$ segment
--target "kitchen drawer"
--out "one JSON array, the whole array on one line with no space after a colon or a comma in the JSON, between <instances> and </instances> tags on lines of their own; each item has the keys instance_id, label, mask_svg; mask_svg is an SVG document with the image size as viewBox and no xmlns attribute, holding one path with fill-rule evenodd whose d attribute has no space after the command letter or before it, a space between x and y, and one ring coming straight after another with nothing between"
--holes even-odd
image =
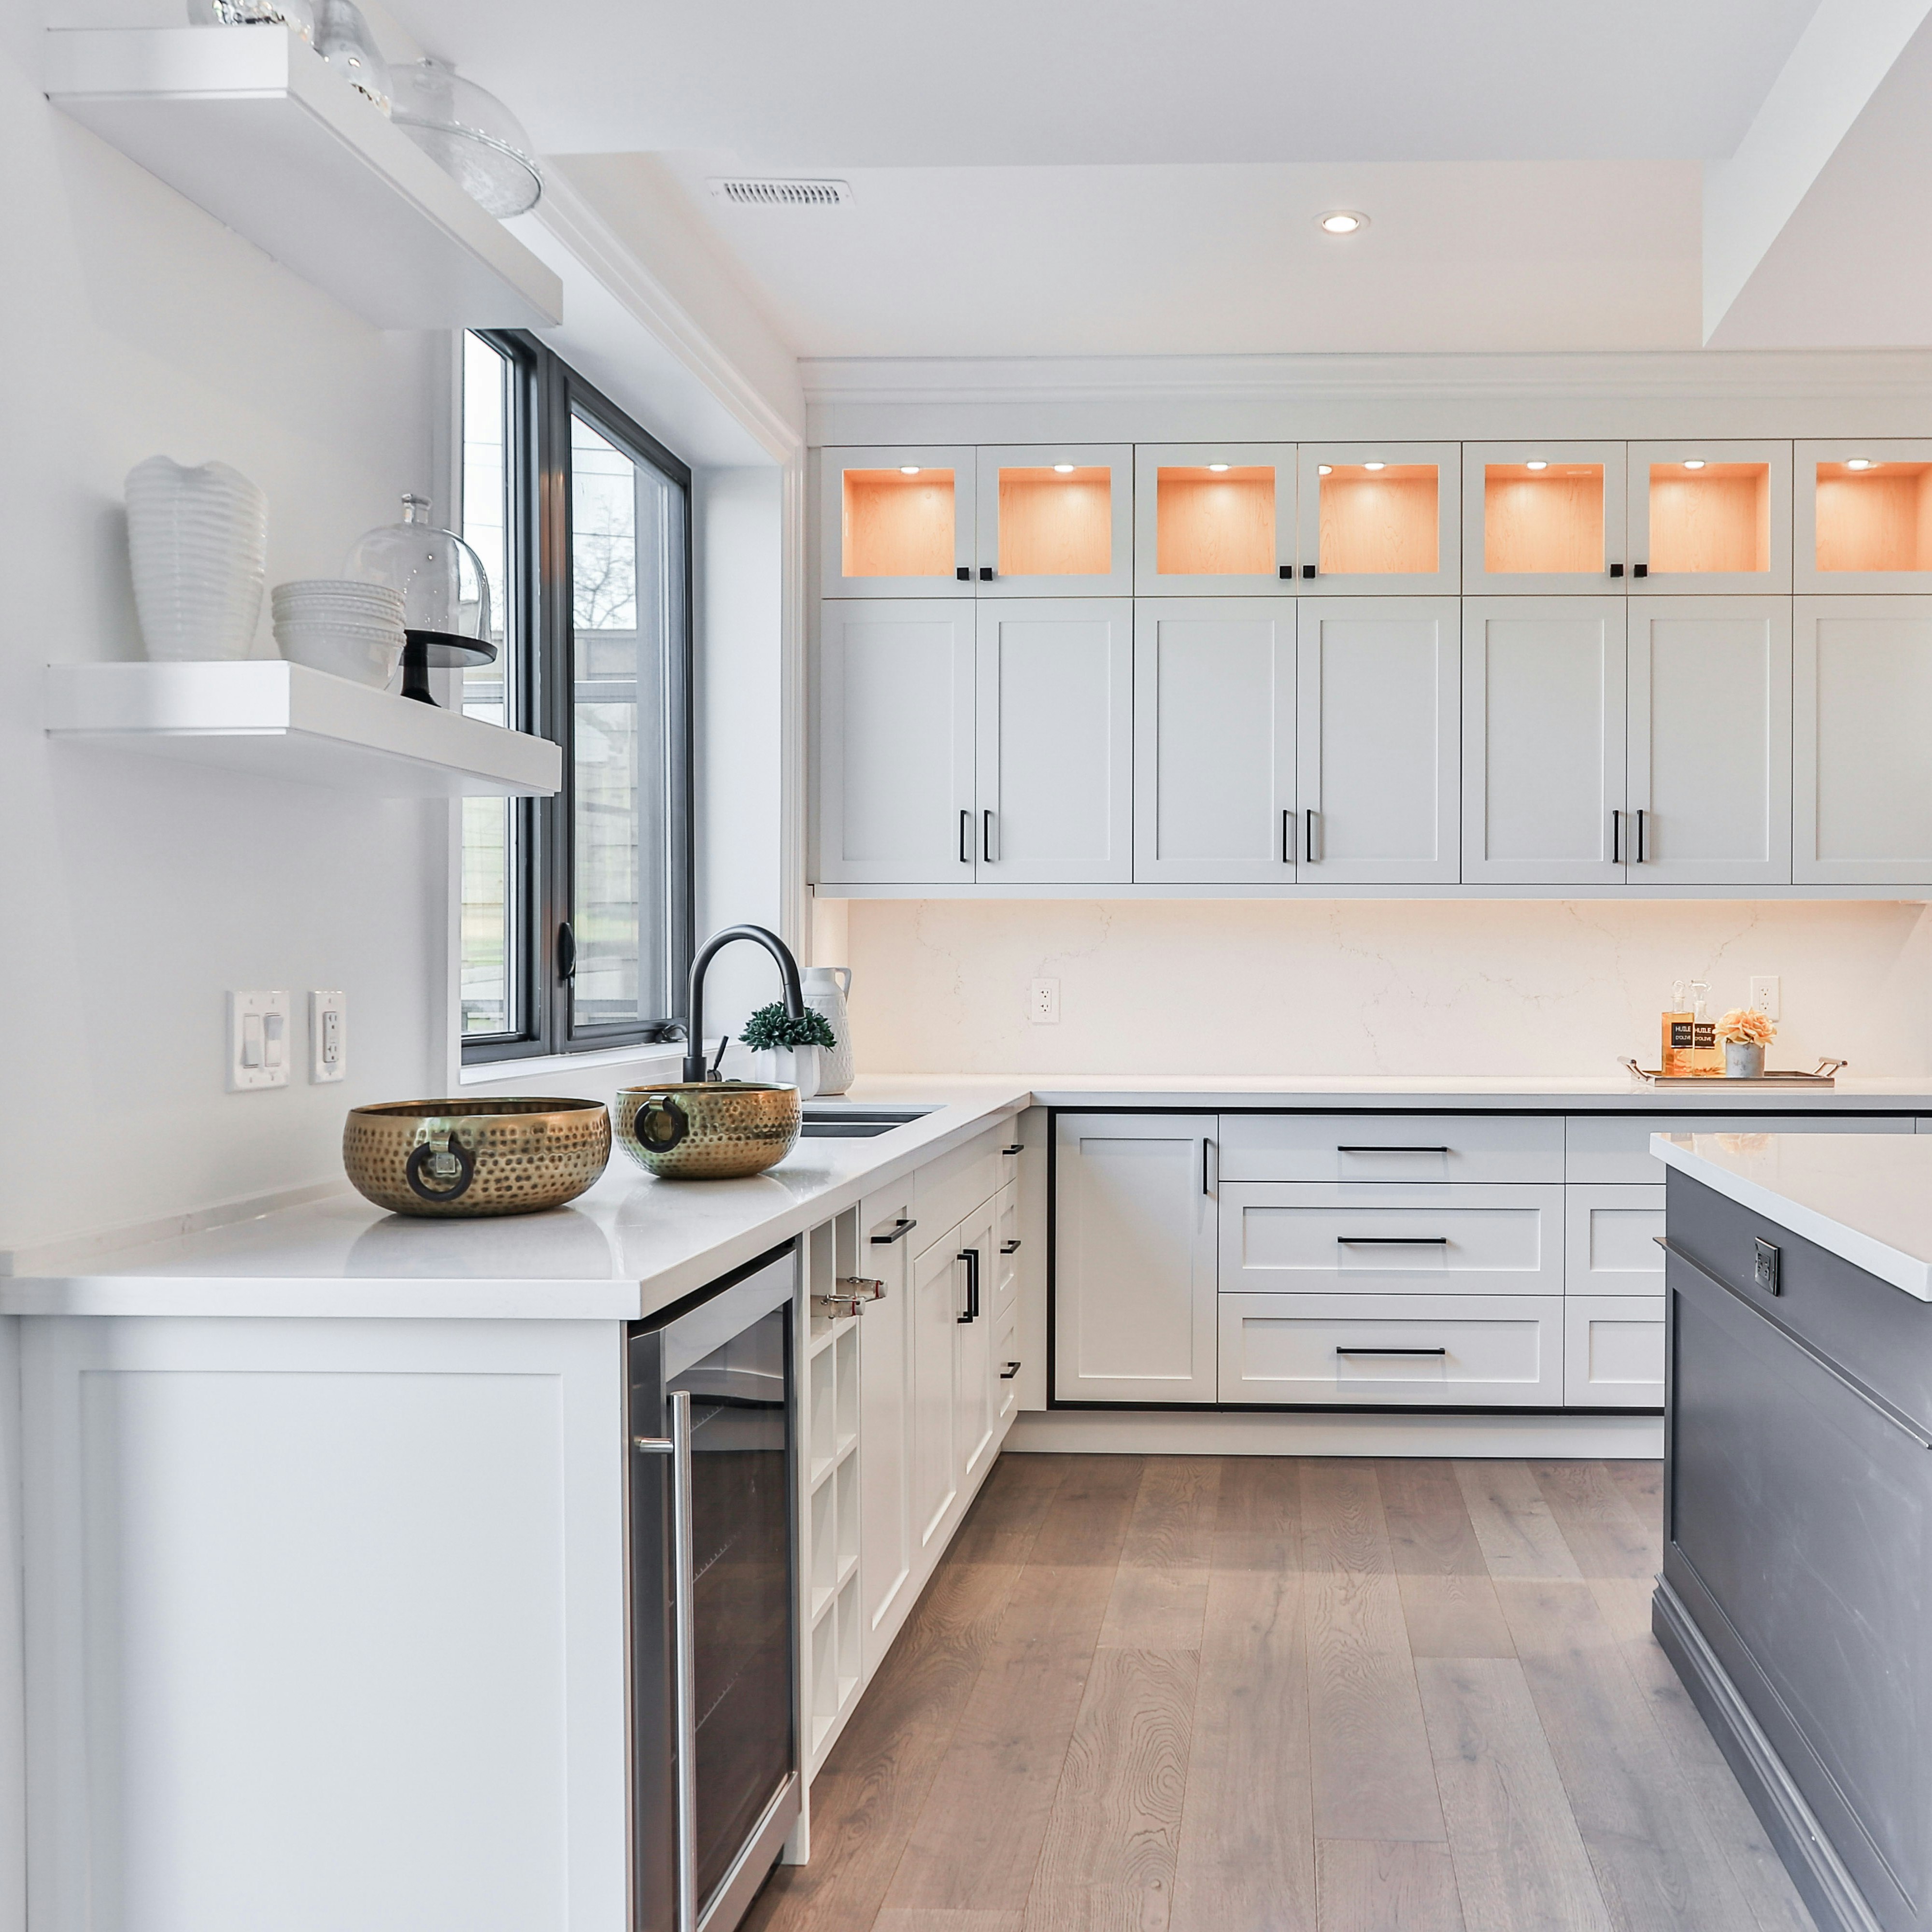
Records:
<instances>
[{"instance_id":1,"label":"kitchen drawer","mask_svg":"<svg viewBox=\"0 0 1932 1932\"><path fill-rule=\"evenodd\" d=\"M1875 1132L1912 1133L1916 1123L1909 1118L1831 1115L1677 1114L1572 1115L1565 1122L1564 1178L1572 1184L1663 1184L1666 1170L1648 1150L1653 1133Z\"/></svg>"},{"instance_id":2,"label":"kitchen drawer","mask_svg":"<svg viewBox=\"0 0 1932 1932\"><path fill-rule=\"evenodd\" d=\"M990 1261L994 1290L989 1304L997 1322L1017 1300L1022 1242L1019 1225L1018 1184L1010 1181L1001 1187L995 1199L994 1210L994 1252Z\"/></svg>"},{"instance_id":3,"label":"kitchen drawer","mask_svg":"<svg viewBox=\"0 0 1932 1932\"><path fill-rule=\"evenodd\" d=\"M1417 1115L1223 1114L1219 1119L1219 1176L1222 1181L1538 1184L1560 1182L1563 1178L1563 1123L1560 1116L1421 1114Z\"/></svg>"},{"instance_id":4,"label":"kitchen drawer","mask_svg":"<svg viewBox=\"0 0 1932 1932\"><path fill-rule=\"evenodd\" d=\"M1012 1144L1011 1124L981 1136L965 1146L940 1156L916 1172L915 1214L920 1225L912 1238L914 1254L919 1255L994 1196L1001 1184L1002 1148Z\"/></svg>"},{"instance_id":5,"label":"kitchen drawer","mask_svg":"<svg viewBox=\"0 0 1932 1932\"><path fill-rule=\"evenodd\" d=\"M1556 1296L1224 1294L1220 1302L1220 1398L1222 1403L1561 1406L1563 1397L1563 1300Z\"/></svg>"},{"instance_id":6,"label":"kitchen drawer","mask_svg":"<svg viewBox=\"0 0 1932 1932\"><path fill-rule=\"evenodd\" d=\"M1017 1407L1020 1372L1023 1367L1018 1346L1018 1312L1016 1304L995 1321L993 1361L995 1420L1000 1423L1012 1414Z\"/></svg>"},{"instance_id":7,"label":"kitchen drawer","mask_svg":"<svg viewBox=\"0 0 1932 1932\"><path fill-rule=\"evenodd\" d=\"M1664 1405L1665 1344L1664 1298L1572 1294L1564 1306L1564 1400L1569 1406L1661 1408Z\"/></svg>"},{"instance_id":8,"label":"kitchen drawer","mask_svg":"<svg viewBox=\"0 0 1932 1932\"><path fill-rule=\"evenodd\" d=\"M1664 1256L1656 1240L1665 1233L1665 1187L1658 1186L1573 1186L1565 1190L1566 1292L1572 1295L1657 1297L1664 1292Z\"/></svg>"},{"instance_id":9,"label":"kitchen drawer","mask_svg":"<svg viewBox=\"0 0 1932 1932\"><path fill-rule=\"evenodd\" d=\"M1560 1186L1406 1186L1224 1183L1219 1190L1219 1285L1222 1293L1561 1294L1564 1292L1564 1191Z\"/></svg>"}]
</instances>

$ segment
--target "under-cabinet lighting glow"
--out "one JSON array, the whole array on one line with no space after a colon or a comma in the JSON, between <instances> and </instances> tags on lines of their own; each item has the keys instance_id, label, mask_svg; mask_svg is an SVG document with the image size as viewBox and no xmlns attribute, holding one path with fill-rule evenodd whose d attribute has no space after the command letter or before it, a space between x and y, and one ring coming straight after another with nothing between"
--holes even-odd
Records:
<instances>
[{"instance_id":1,"label":"under-cabinet lighting glow","mask_svg":"<svg viewBox=\"0 0 1932 1932\"><path fill-rule=\"evenodd\" d=\"M1862 458L1852 458L1846 460L1844 466L1848 471L1862 471L1880 466L1873 460Z\"/></svg>"},{"instance_id":2,"label":"under-cabinet lighting glow","mask_svg":"<svg viewBox=\"0 0 1932 1932\"><path fill-rule=\"evenodd\" d=\"M1684 461L1682 466L1686 470L1694 471L1700 470L1707 466L1704 459L1689 459Z\"/></svg>"},{"instance_id":3,"label":"under-cabinet lighting glow","mask_svg":"<svg viewBox=\"0 0 1932 1932\"><path fill-rule=\"evenodd\" d=\"M1362 466L1366 472L1379 472L1386 466L1384 463L1378 461L1366 462Z\"/></svg>"},{"instance_id":4,"label":"under-cabinet lighting glow","mask_svg":"<svg viewBox=\"0 0 1932 1932\"><path fill-rule=\"evenodd\" d=\"M906 465L900 466L900 473L909 476L916 476L920 473L920 466L915 465Z\"/></svg>"},{"instance_id":5,"label":"under-cabinet lighting glow","mask_svg":"<svg viewBox=\"0 0 1932 1932\"><path fill-rule=\"evenodd\" d=\"M1532 460L1526 462L1524 466L1528 470L1534 472L1540 472L1547 469L1549 466L1546 460Z\"/></svg>"},{"instance_id":6,"label":"under-cabinet lighting glow","mask_svg":"<svg viewBox=\"0 0 1932 1932\"><path fill-rule=\"evenodd\" d=\"M1225 473L1230 466L1224 463L1208 464L1207 467L1210 473Z\"/></svg>"},{"instance_id":7,"label":"under-cabinet lighting glow","mask_svg":"<svg viewBox=\"0 0 1932 1932\"><path fill-rule=\"evenodd\" d=\"M1354 233L1368 225L1368 218L1358 212L1347 210L1333 210L1318 217L1318 225L1324 232L1331 235L1342 236Z\"/></svg>"},{"instance_id":8,"label":"under-cabinet lighting glow","mask_svg":"<svg viewBox=\"0 0 1932 1932\"><path fill-rule=\"evenodd\" d=\"M1056 474L1069 475L1074 473L1076 466L1071 464L1061 463L1052 466Z\"/></svg>"},{"instance_id":9,"label":"under-cabinet lighting glow","mask_svg":"<svg viewBox=\"0 0 1932 1932\"><path fill-rule=\"evenodd\" d=\"M1332 466L1325 464L1318 464L1318 474L1324 477L1332 474Z\"/></svg>"}]
</instances>

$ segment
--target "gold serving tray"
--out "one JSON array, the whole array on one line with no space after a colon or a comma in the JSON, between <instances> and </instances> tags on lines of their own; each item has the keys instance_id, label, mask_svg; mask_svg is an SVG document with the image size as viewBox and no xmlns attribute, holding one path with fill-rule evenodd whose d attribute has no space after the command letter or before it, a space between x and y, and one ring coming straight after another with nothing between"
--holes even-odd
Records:
<instances>
[{"instance_id":1,"label":"gold serving tray","mask_svg":"<svg viewBox=\"0 0 1932 1932\"><path fill-rule=\"evenodd\" d=\"M1619 1062L1636 1078L1652 1087L1714 1088L1749 1085L1783 1085L1816 1089L1834 1088L1836 1072L1850 1064L1844 1058L1821 1058L1816 1070L1809 1072L1768 1070L1760 1075L1738 1079L1721 1075L1699 1076L1672 1076L1642 1067L1634 1058L1624 1057Z\"/></svg>"}]
</instances>

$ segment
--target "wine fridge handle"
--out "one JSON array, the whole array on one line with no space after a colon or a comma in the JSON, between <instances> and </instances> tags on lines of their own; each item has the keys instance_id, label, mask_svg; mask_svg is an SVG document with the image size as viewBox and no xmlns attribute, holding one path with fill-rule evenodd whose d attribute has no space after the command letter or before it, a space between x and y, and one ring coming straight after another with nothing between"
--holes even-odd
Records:
<instances>
[{"instance_id":1,"label":"wine fridge handle","mask_svg":"<svg viewBox=\"0 0 1932 1932\"><path fill-rule=\"evenodd\" d=\"M676 1850L676 1932L697 1932L698 1920L696 1824L696 1700L694 1642L694 1578L692 1508L692 1438L690 1394L680 1390L670 1395L671 1431L669 1438L634 1437L633 1448L640 1452L669 1455L671 1462L670 1568L674 1663L674 1712L677 1740L674 1799Z\"/></svg>"}]
</instances>

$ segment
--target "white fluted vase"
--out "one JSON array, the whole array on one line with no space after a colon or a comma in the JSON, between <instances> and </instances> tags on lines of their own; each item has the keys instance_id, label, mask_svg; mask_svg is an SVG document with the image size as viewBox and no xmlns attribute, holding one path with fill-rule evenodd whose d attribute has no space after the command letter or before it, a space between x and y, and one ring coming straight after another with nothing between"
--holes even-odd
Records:
<instances>
[{"instance_id":1,"label":"white fluted vase","mask_svg":"<svg viewBox=\"0 0 1932 1932\"><path fill-rule=\"evenodd\" d=\"M216 462L190 468L158 455L134 466L124 482L130 557L137 611L148 656L162 661L237 659L248 656L255 639L265 585L267 540L267 500L256 485L227 465Z\"/></svg>"},{"instance_id":2,"label":"white fluted vase","mask_svg":"<svg viewBox=\"0 0 1932 1932\"><path fill-rule=\"evenodd\" d=\"M820 1049L820 1093L827 1095L843 1094L853 1082L856 1072L847 1002L853 975L846 967L810 967L802 970L802 991L806 1004L826 1018L835 1038L832 1048Z\"/></svg>"}]
</instances>

